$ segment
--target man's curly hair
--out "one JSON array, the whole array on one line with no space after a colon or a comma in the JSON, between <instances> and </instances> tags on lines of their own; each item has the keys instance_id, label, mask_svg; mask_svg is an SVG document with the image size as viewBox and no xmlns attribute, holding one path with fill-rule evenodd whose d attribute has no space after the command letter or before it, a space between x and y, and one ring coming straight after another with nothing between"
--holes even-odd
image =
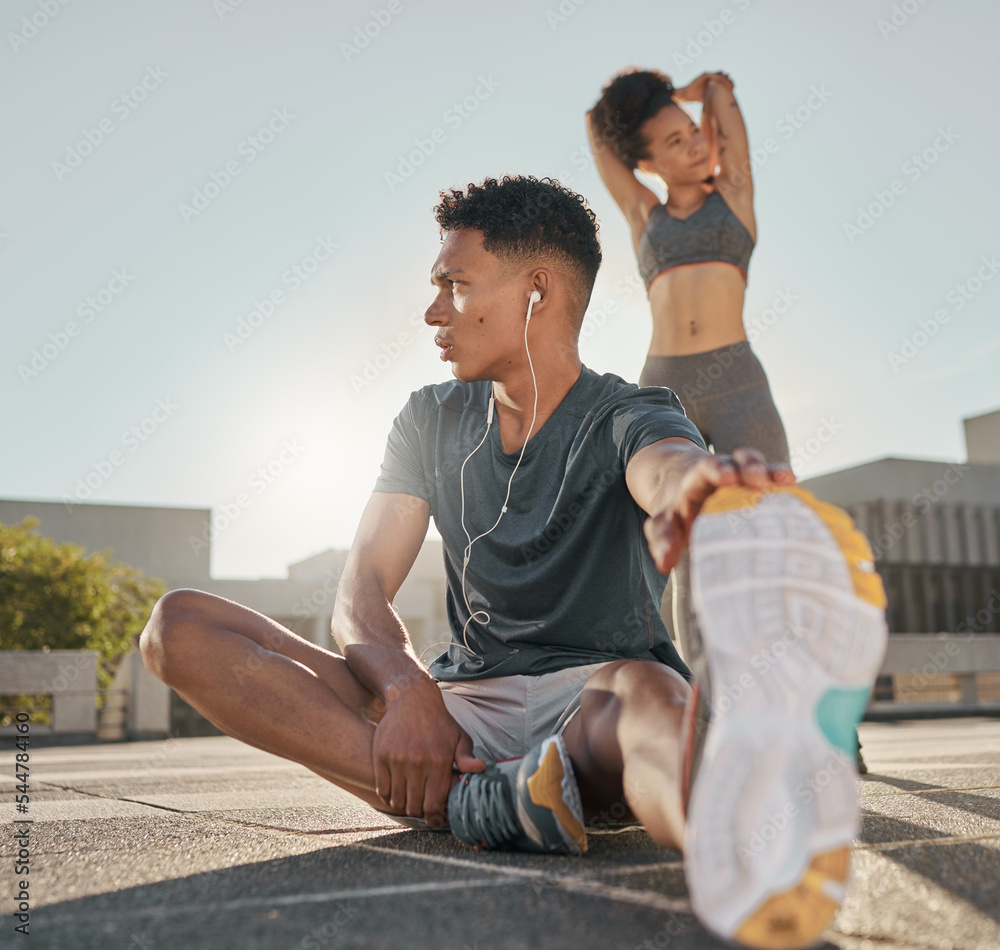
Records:
<instances>
[{"instance_id":1,"label":"man's curly hair","mask_svg":"<svg viewBox=\"0 0 1000 950\"><path fill-rule=\"evenodd\" d=\"M538 179L532 176L505 176L499 181L488 177L481 185L469 183L464 190L452 189L440 191L441 202L434 209L435 217L443 232L469 228L483 233L483 248L512 267L526 267L536 261L551 259L568 268L575 280L570 294L577 311L577 328L582 322L602 259L596 217L582 197L550 178Z\"/></svg>"},{"instance_id":2,"label":"man's curly hair","mask_svg":"<svg viewBox=\"0 0 1000 950\"><path fill-rule=\"evenodd\" d=\"M630 169L635 169L641 159L649 158L648 138L641 130L643 123L654 116L665 106L675 104L673 97L674 87L667 76L657 71L630 69L617 74L602 90L602 94L592 112L595 131Z\"/></svg>"}]
</instances>

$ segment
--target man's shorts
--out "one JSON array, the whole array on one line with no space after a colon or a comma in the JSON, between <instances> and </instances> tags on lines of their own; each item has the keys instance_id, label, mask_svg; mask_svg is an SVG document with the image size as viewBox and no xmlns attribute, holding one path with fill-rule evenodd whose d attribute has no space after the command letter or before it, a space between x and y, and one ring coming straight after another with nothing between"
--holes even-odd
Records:
<instances>
[{"instance_id":1,"label":"man's shorts","mask_svg":"<svg viewBox=\"0 0 1000 950\"><path fill-rule=\"evenodd\" d=\"M518 675L457 682L438 681L448 712L473 741L475 755L488 763L523 756L546 738L562 731L579 708L580 696L587 679L608 663L602 662L539 675Z\"/></svg>"}]
</instances>

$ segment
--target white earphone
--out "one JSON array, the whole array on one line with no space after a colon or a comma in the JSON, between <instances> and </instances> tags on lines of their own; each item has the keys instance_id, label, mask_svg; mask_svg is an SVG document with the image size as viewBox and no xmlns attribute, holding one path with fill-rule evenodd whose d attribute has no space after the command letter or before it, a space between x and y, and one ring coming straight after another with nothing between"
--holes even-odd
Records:
<instances>
[{"instance_id":1,"label":"white earphone","mask_svg":"<svg viewBox=\"0 0 1000 950\"><path fill-rule=\"evenodd\" d=\"M464 522L465 507L464 486L464 470L467 463L484 443L489 433L494 413L494 398L491 392L488 406L487 425L484 436L463 463L460 472L461 496L461 524L467 540L467 545L464 552L461 582L462 593L469 615L463 629L463 640L467 651L472 653L467 637L468 626L474 619L481 616L483 625L490 624L490 615L484 610L473 611L466 592L465 577L473 546L475 542L488 535L498 526L507 508L514 476L522 461L527 444L527 438L508 482L505 499L495 523L486 531L472 539ZM534 389L534 403L532 420L528 432L532 432L537 416L538 389L527 339L527 330L533 306L542 299L541 295L536 289L529 296L525 327L524 342Z\"/></svg>"}]
</instances>

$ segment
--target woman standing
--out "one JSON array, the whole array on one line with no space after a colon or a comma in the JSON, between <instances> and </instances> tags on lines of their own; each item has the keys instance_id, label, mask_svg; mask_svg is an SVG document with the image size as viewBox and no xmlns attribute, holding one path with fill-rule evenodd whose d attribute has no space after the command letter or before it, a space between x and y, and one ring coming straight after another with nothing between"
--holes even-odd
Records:
<instances>
[{"instance_id":1,"label":"woman standing","mask_svg":"<svg viewBox=\"0 0 1000 950\"><path fill-rule=\"evenodd\" d=\"M653 318L653 335L639 384L669 386L679 396L688 414L717 454L727 454L741 445L759 448L771 464L789 462L785 433L761 365L749 347L742 322L747 268L756 238L752 180L746 131L730 80L724 73L704 74L682 89L674 89L668 78L659 72L634 70L620 74L609 83L588 118L588 130L600 176L629 223L641 273L645 280ZM634 168L661 178L667 187L666 204L633 176ZM701 127L679 106L680 102L702 102Z\"/></svg>"},{"instance_id":2,"label":"woman standing","mask_svg":"<svg viewBox=\"0 0 1000 950\"><path fill-rule=\"evenodd\" d=\"M789 463L788 441L762 366L750 348L742 322L748 263L756 241L752 175L746 130L730 79L726 73L704 73L683 88L674 89L668 77L658 71L628 70L611 79L587 119L589 139L600 176L628 222L652 312L653 330L649 351L638 384L668 386L677 394L691 419L717 454L729 454L741 445L755 447L772 465ZM700 733L706 728L710 698L705 691L708 681L691 600L687 552L673 572L673 626L685 659L702 687L698 716ZM633 175L635 169L661 178L668 192L665 204ZM702 103L701 126L679 105L683 102ZM866 771L858 745L858 770Z\"/></svg>"}]
</instances>

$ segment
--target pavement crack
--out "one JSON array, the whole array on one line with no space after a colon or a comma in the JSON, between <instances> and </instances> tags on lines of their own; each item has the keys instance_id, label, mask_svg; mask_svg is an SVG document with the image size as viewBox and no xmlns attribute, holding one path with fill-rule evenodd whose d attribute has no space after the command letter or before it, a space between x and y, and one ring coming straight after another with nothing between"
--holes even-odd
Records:
<instances>
[{"instance_id":1,"label":"pavement crack","mask_svg":"<svg viewBox=\"0 0 1000 950\"><path fill-rule=\"evenodd\" d=\"M228 817L221 816L216 813L190 812L183 813L197 815L213 820L243 827L279 832L287 835L311 838L316 837L364 833L374 831L382 831L405 830L397 825L368 825L360 827L348 827L310 830L304 829L295 829Z\"/></svg>"},{"instance_id":2,"label":"pavement crack","mask_svg":"<svg viewBox=\"0 0 1000 950\"><path fill-rule=\"evenodd\" d=\"M182 809L156 803L141 799L101 794L70 786L50 782L40 781L37 785L59 790L68 791L97 800L133 803L179 815L193 816L243 827L279 832L286 835L307 837L362 833L369 831L399 830L398 824L347 828L337 828L313 830L293 829L223 816L216 813L207 813L202 811Z\"/></svg>"},{"instance_id":3,"label":"pavement crack","mask_svg":"<svg viewBox=\"0 0 1000 950\"><path fill-rule=\"evenodd\" d=\"M178 814L193 814L182 810L152 803L138 799L109 795L104 795L69 786L43 781L39 781L38 785L71 792L98 800L133 803Z\"/></svg>"}]
</instances>

